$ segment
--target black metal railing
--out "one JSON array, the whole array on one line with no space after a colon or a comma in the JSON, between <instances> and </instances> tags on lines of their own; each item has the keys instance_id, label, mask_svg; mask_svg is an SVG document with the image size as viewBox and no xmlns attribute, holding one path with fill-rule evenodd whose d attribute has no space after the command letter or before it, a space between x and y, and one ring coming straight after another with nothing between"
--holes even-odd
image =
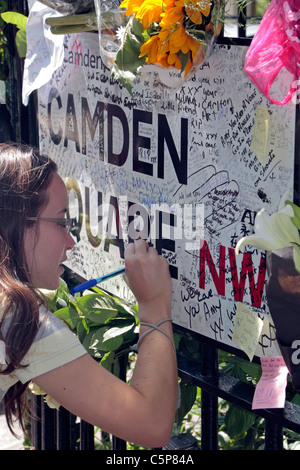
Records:
<instances>
[{"instance_id":1,"label":"black metal railing","mask_svg":"<svg viewBox=\"0 0 300 470\"><path fill-rule=\"evenodd\" d=\"M188 383L195 385L201 389L201 427L199 439L199 449L204 450L217 450L219 426L218 421L218 402L219 398L264 418L265 432L264 450L283 450L283 428L300 434L300 407L287 401L284 409L270 409L252 410L254 387L225 373L221 373L218 369L218 348L205 340L198 343L201 354L201 361L196 360L178 351L177 356L179 377ZM31 400L33 412L32 425L32 444L35 450L93 450L95 446L95 430L93 426L81 420L79 424L75 424L76 418L63 408L58 410L50 409L41 396L32 396ZM126 442L111 435L111 450L126 450Z\"/></svg>"}]
</instances>

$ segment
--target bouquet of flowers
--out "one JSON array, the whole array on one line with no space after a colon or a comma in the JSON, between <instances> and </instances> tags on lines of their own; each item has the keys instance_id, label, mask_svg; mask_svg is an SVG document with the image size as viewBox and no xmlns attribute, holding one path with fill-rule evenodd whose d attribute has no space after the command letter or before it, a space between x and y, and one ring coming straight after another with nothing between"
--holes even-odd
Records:
<instances>
[{"instance_id":1,"label":"bouquet of flowers","mask_svg":"<svg viewBox=\"0 0 300 470\"><path fill-rule=\"evenodd\" d=\"M176 69L186 77L195 66L201 64L209 54L216 38L220 34L224 19L224 13L226 0L123 0L121 4L116 0L38 0L44 4L64 15L46 18L46 22L51 28L52 34L64 34L98 30L100 50L103 62L112 71L112 75L126 87L131 94L132 85L142 66L147 63L160 65L165 68L171 67Z\"/></svg>"},{"instance_id":2,"label":"bouquet of flowers","mask_svg":"<svg viewBox=\"0 0 300 470\"><path fill-rule=\"evenodd\" d=\"M296 390L300 393L300 313L299 309L300 303L300 238L299 234L300 226L300 207L287 200L284 207L280 207L279 211L269 216L264 209L258 212L255 221L255 233L247 237L243 237L236 246L236 254L245 243L267 251L267 267L268 277L266 287L266 294L270 311L276 330L278 344L282 355L290 374Z\"/></svg>"},{"instance_id":3,"label":"bouquet of flowers","mask_svg":"<svg viewBox=\"0 0 300 470\"><path fill-rule=\"evenodd\" d=\"M157 64L166 68L172 67L183 73L185 78L194 66L202 63L210 51L215 39L221 30L224 12L224 0L123 0L119 8L126 8L126 15L131 16L125 28L118 33L121 43L113 64L112 74L131 91L133 82L142 65L146 63Z\"/></svg>"}]
</instances>

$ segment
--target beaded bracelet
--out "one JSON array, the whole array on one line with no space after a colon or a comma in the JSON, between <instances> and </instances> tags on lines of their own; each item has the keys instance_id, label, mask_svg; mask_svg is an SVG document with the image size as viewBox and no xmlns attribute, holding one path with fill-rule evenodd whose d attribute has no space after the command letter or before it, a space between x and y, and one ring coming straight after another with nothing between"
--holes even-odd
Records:
<instances>
[{"instance_id":1,"label":"beaded bracelet","mask_svg":"<svg viewBox=\"0 0 300 470\"><path fill-rule=\"evenodd\" d=\"M150 323L144 322L140 322L140 325L143 326L147 326L151 328L142 335L139 339L137 344L137 348L139 348L139 345L146 335L156 330L161 332L162 333L170 340L173 347L176 353L176 350L175 345L171 337L162 329L158 327L165 322L170 321L172 322L172 318L168 318L158 322L156 325Z\"/></svg>"}]
</instances>

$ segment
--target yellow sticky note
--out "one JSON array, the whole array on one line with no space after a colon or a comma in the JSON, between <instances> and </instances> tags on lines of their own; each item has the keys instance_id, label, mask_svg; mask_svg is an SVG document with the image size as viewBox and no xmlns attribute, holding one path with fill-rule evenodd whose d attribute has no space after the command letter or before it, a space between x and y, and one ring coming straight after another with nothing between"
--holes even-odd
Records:
<instances>
[{"instance_id":1,"label":"yellow sticky note","mask_svg":"<svg viewBox=\"0 0 300 470\"><path fill-rule=\"evenodd\" d=\"M269 139L270 123L270 116L266 108L261 107L263 106L258 105L256 111L256 115L252 137L250 148L251 151L255 153L257 157L261 164L263 164L267 153L267 148Z\"/></svg>"},{"instance_id":2,"label":"yellow sticky note","mask_svg":"<svg viewBox=\"0 0 300 470\"><path fill-rule=\"evenodd\" d=\"M233 331L233 341L237 343L240 347L247 355L251 361L254 355L261 333L263 326L263 320L258 317L251 309L251 308L241 302L237 302L236 309L236 314Z\"/></svg>"}]
</instances>

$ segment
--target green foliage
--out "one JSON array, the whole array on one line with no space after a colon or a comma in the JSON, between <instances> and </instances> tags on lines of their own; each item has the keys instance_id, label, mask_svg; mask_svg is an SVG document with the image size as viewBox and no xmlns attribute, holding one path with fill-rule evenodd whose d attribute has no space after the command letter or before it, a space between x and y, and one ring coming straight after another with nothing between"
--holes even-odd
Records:
<instances>
[{"instance_id":1,"label":"green foliage","mask_svg":"<svg viewBox=\"0 0 300 470\"><path fill-rule=\"evenodd\" d=\"M119 361L122 356L128 354L136 343L138 335L136 328L138 323L137 316L137 307L107 293L98 288L94 288L92 292L88 291L81 297L79 293L74 297L70 296L68 286L62 279L60 286L54 295L46 294L49 309L72 329L89 354L106 368L116 375L118 375L119 369Z\"/></svg>"},{"instance_id":2,"label":"green foliage","mask_svg":"<svg viewBox=\"0 0 300 470\"><path fill-rule=\"evenodd\" d=\"M191 409L193 407L197 394L197 387L192 384L188 383L181 379L180 383L181 399L181 403L180 407L177 412L176 420L178 425L182 423L184 418Z\"/></svg>"},{"instance_id":3,"label":"green foliage","mask_svg":"<svg viewBox=\"0 0 300 470\"><path fill-rule=\"evenodd\" d=\"M16 26L17 30L15 37L15 41L18 53L21 58L26 57L26 50L27 46L26 41L26 29L27 17L20 13L12 11L7 11L2 13L1 14L1 18L5 23L12 24Z\"/></svg>"}]
</instances>

